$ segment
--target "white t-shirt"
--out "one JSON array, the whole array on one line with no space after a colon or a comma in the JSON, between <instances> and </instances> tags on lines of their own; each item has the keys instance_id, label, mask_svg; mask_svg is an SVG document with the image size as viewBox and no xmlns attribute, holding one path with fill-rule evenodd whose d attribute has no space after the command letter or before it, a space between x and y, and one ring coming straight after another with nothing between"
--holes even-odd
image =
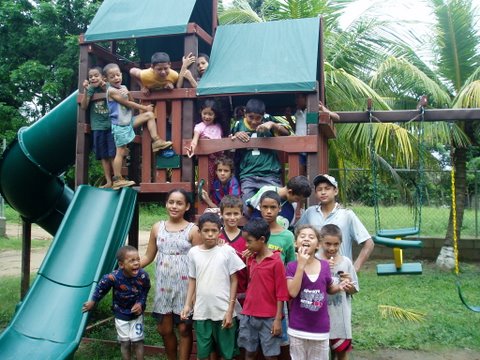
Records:
<instances>
[{"instance_id":1,"label":"white t-shirt","mask_svg":"<svg viewBox=\"0 0 480 360\"><path fill-rule=\"evenodd\" d=\"M216 246L207 250L197 246L191 248L188 253L189 263L189 277L196 279L196 291L193 320L205 320L222 321L230 304L230 276L239 270L243 269L245 265L233 248L227 245L222 246ZM233 316L237 316L234 310Z\"/></svg>"},{"instance_id":2,"label":"white t-shirt","mask_svg":"<svg viewBox=\"0 0 480 360\"><path fill-rule=\"evenodd\" d=\"M295 134L299 136L302 136L307 135L306 113L307 112L298 109L294 115L295 117Z\"/></svg>"},{"instance_id":3,"label":"white t-shirt","mask_svg":"<svg viewBox=\"0 0 480 360\"><path fill-rule=\"evenodd\" d=\"M340 249L340 254L345 256L352 260L352 245L354 240L358 244L360 244L371 238L371 237L367 230L352 210L343 208L337 203L332 212L325 217L321 211L320 206L317 205L309 207L303 214L296 224L296 226L307 224L314 226L319 230L326 224L334 224L338 226L342 233L342 241Z\"/></svg>"}]
</instances>

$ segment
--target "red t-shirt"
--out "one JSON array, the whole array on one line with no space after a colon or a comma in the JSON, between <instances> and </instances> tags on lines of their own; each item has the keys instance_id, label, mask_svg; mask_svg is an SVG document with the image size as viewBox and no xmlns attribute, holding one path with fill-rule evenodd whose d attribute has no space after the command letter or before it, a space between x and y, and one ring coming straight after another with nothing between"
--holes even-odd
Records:
<instances>
[{"instance_id":1,"label":"red t-shirt","mask_svg":"<svg viewBox=\"0 0 480 360\"><path fill-rule=\"evenodd\" d=\"M242 314L256 317L269 318L275 317L277 312L277 301L288 301L289 297L284 266L278 251L272 254L274 255L264 258L259 264L254 256L250 257L247 261L247 268L249 278L245 301Z\"/></svg>"},{"instance_id":2,"label":"red t-shirt","mask_svg":"<svg viewBox=\"0 0 480 360\"><path fill-rule=\"evenodd\" d=\"M219 237L225 240L225 243L229 245L235 249L236 253L242 260L246 265L246 259L242 256L242 252L247 249L246 241L241 235L241 230L239 233L234 239L229 239L223 228ZM243 306L248 279L247 271L246 267L236 272L238 284L237 285L237 297L241 305Z\"/></svg>"}]
</instances>

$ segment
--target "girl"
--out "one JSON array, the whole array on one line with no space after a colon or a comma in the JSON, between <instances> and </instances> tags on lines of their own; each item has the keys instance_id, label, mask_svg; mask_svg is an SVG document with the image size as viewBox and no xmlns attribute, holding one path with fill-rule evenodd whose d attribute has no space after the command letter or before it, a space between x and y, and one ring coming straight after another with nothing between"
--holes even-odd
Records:
<instances>
[{"instance_id":1,"label":"girl","mask_svg":"<svg viewBox=\"0 0 480 360\"><path fill-rule=\"evenodd\" d=\"M330 323L327 302L327 293L333 294L353 286L347 280L335 285L332 279L328 261L316 259L315 254L320 245L320 236L317 230L309 225L301 225L296 230L296 245L298 249L297 261L289 262L286 269L287 287L292 300L290 304L288 332L290 339L290 352L292 360L305 360L309 359L328 360L329 354L329 337Z\"/></svg>"},{"instance_id":2,"label":"girl","mask_svg":"<svg viewBox=\"0 0 480 360\"><path fill-rule=\"evenodd\" d=\"M168 215L168 221L160 221L153 225L145 255L141 262L141 267L145 267L156 258L156 288L153 315L157 320L157 329L163 340L168 360L177 359L177 340L173 325L177 326L180 338L179 359L184 360L189 359L192 347L192 320L181 321L180 316L186 297L188 285L188 260L187 253L192 246L201 244L198 227L193 223L188 221L187 214L192 206L188 194L182 189L174 189L167 194L166 208Z\"/></svg>"},{"instance_id":3,"label":"girl","mask_svg":"<svg viewBox=\"0 0 480 360\"><path fill-rule=\"evenodd\" d=\"M195 125L193 138L190 145L186 147L187 154L190 158L194 156L196 147L199 139L222 139L222 127L219 121L220 117L216 105L215 101L211 99L206 99L202 105L200 110L201 118L201 122ZM213 183L215 172L215 160L222 153L214 153L209 155L208 170L209 175L208 182L209 185Z\"/></svg>"}]
</instances>

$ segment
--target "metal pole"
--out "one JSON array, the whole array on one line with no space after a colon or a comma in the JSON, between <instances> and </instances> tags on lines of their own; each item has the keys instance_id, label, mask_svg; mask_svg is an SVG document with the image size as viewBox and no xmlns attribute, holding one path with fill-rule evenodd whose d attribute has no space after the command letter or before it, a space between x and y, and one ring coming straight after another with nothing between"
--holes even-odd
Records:
<instances>
[{"instance_id":1,"label":"metal pole","mask_svg":"<svg viewBox=\"0 0 480 360\"><path fill-rule=\"evenodd\" d=\"M24 220L22 220L22 261L21 268L22 266L21 275L21 292L20 296L22 300L27 292L29 288L30 284L30 277L31 243L31 223Z\"/></svg>"},{"instance_id":2,"label":"metal pole","mask_svg":"<svg viewBox=\"0 0 480 360\"><path fill-rule=\"evenodd\" d=\"M475 188L474 186L475 196L475 206L474 204L475 212L475 237L478 238L478 193L477 191L478 187L478 183L477 174L478 172L475 168L474 172L475 176L474 175L474 180Z\"/></svg>"}]
</instances>

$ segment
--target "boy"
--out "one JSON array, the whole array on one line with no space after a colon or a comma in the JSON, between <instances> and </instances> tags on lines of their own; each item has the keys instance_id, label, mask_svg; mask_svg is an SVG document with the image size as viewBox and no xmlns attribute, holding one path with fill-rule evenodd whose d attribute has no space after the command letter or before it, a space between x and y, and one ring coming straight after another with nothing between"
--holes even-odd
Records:
<instances>
[{"instance_id":1,"label":"boy","mask_svg":"<svg viewBox=\"0 0 480 360\"><path fill-rule=\"evenodd\" d=\"M158 90L165 89L169 90L174 89L178 79L178 74L175 70L171 69L171 64L169 55L164 52L157 52L152 55L150 68L146 69L141 69L134 67L130 69L130 75L139 85L143 94L147 96L149 95L151 90Z\"/></svg>"},{"instance_id":2,"label":"boy","mask_svg":"<svg viewBox=\"0 0 480 360\"><path fill-rule=\"evenodd\" d=\"M295 220L295 213L298 203L302 203L305 199L309 197L311 193L311 187L308 179L304 176L295 176L290 179L284 187L279 187L267 185L262 187L255 195L246 201L250 216L255 217L260 217L261 215L259 205L260 198L265 192L271 190L275 191L280 195L281 201L281 210L276 220L286 229L290 228Z\"/></svg>"},{"instance_id":3,"label":"boy","mask_svg":"<svg viewBox=\"0 0 480 360\"><path fill-rule=\"evenodd\" d=\"M352 295L359 291L358 280L356 272L350 259L344 256L340 255L339 251L342 240L342 235L339 227L333 224L327 224L321 228L320 233L321 243L321 247L323 251L322 258L329 262L332 277L334 284L338 284L347 279L349 286L345 288L345 292L340 292L328 296L328 311L330 319L330 340L331 358L334 359L344 360L348 359L348 353L352 347L351 308Z\"/></svg>"},{"instance_id":4,"label":"boy","mask_svg":"<svg viewBox=\"0 0 480 360\"><path fill-rule=\"evenodd\" d=\"M236 162L243 195L242 199L244 202L255 194L262 186L267 185L281 186L281 179L280 179L282 167L275 151L267 149L254 148L252 149L244 149L236 151ZM248 142L250 138L261 137L286 136L290 134L286 126L277 122L272 118L265 115L265 104L260 99L250 99L245 106L245 117L235 123L230 136L232 140L238 140L244 142Z\"/></svg>"},{"instance_id":5,"label":"boy","mask_svg":"<svg viewBox=\"0 0 480 360\"><path fill-rule=\"evenodd\" d=\"M110 63L105 66L103 70L106 79L110 84L106 95L110 118L112 126L112 132L114 137L116 148L116 154L113 163L113 169L114 175L112 188L117 189L134 185L134 181L124 180L121 174L122 163L128 152L127 145L134 140L135 134L133 129L146 123L149 132L152 139L152 151L156 152L171 146L172 142L158 138L155 119L152 105L145 106L134 102L132 97L127 88L122 83L122 74L118 65L114 63ZM145 111L137 116L133 116L133 109Z\"/></svg>"},{"instance_id":6,"label":"boy","mask_svg":"<svg viewBox=\"0 0 480 360\"><path fill-rule=\"evenodd\" d=\"M208 359L210 354L218 349L220 356L224 359L229 360L233 358L235 350L235 338L237 326L235 319L236 315L235 311L237 282L236 272L245 267L244 263L235 253L234 249L228 246L217 246L221 225L221 219L215 213L205 213L199 218L198 227L203 244L191 248L188 253L189 265L189 281L187 295L184 308L181 314L182 319L188 319L193 306L193 317L197 340L197 358L202 359Z\"/></svg>"},{"instance_id":7,"label":"boy","mask_svg":"<svg viewBox=\"0 0 480 360\"><path fill-rule=\"evenodd\" d=\"M113 287L112 307L115 317L115 324L117 331L118 337L121 347L122 359L127 360L131 359L131 348L134 350L137 360L142 360L144 357L144 328L143 315L146 305L147 295L150 288L150 280L148 274L140 266L140 258L137 249L131 246L123 246L118 250L116 255L119 267L118 269L109 274L104 275L96 287L91 300L84 303L82 309L83 312L89 312Z\"/></svg>"},{"instance_id":8,"label":"boy","mask_svg":"<svg viewBox=\"0 0 480 360\"><path fill-rule=\"evenodd\" d=\"M309 224L315 226L318 230L326 224L335 224L340 228L343 235L343 239L341 246L340 253L352 260L352 241L356 241L358 244L362 244L362 248L354 264L357 273L373 251L374 245L373 240L364 226L352 210L343 208L336 201L336 196L338 193L338 184L335 178L327 174L318 174L313 181L316 196L319 202L319 205L310 206L304 213L299 220L296 225Z\"/></svg>"},{"instance_id":9,"label":"boy","mask_svg":"<svg viewBox=\"0 0 480 360\"><path fill-rule=\"evenodd\" d=\"M89 111L90 128L91 128L93 143L93 149L97 160L101 161L102 166L106 183L100 188L112 188L112 183L113 161L116 153L116 149L111 129L111 125L108 108L105 98L91 102L91 99L95 93L106 93L107 86L102 75L102 68L97 66L89 69L88 74L88 80L84 80L83 85L85 90L84 95L80 104L81 109Z\"/></svg>"},{"instance_id":10,"label":"boy","mask_svg":"<svg viewBox=\"0 0 480 360\"><path fill-rule=\"evenodd\" d=\"M270 191L265 192L260 199L259 205L262 218L269 224L270 232L270 238L268 244L268 248L274 251L279 251L283 263L286 266L288 262L296 260L294 244L294 237L291 231L288 230L278 223L277 218L280 212L281 202L280 195L275 191Z\"/></svg>"},{"instance_id":11,"label":"boy","mask_svg":"<svg viewBox=\"0 0 480 360\"><path fill-rule=\"evenodd\" d=\"M244 263L246 263L246 258L244 257L244 253L247 249L246 241L242 236L242 232L238 226L239 222L242 217L243 203L238 196L229 195L225 195L220 202L220 213L223 220L223 227L219 237L225 241L225 243L233 247ZM240 304L243 306L248 281L246 268L237 272L238 285L237 286L237 298Z\"/></svg>"},{"instance_id":12,"label":"boy","mask_svg":"<svg viewBox=\"0 0 480 360\"><path fill-rule=\"evenodd\" d=\"M224 155L217 158L215 161L216 169L215 167L216 178L213 182L210 191L210 196L206 190L202 189L202 198L210 208L217 208L220 202L225 195L229 195L240 196L241 194L240 185L237 179L234 175L234 164L232 159Z\"/></svg>"},{"instance_id":13,"label":"boy","mask_svg":"<svg viewBox=\"0 0 480 360\"><path fill-rule=\"evenodd\" d=\"M246 349L246 359L251 360L255 359L260 345L266 360L276 359L280 352L280 348L282 331L283 303L288 300L288 293L285 275L285 269L279 255L268 248L268 243L270 235L270 229L268 224L264 219L256 218L251 220L244 226L242 235L246 239L248 250L254 255L249 257L247 261L247 267L249 275L249 281L239 329L238 346Z\"/></svg>"}]
</instances>

